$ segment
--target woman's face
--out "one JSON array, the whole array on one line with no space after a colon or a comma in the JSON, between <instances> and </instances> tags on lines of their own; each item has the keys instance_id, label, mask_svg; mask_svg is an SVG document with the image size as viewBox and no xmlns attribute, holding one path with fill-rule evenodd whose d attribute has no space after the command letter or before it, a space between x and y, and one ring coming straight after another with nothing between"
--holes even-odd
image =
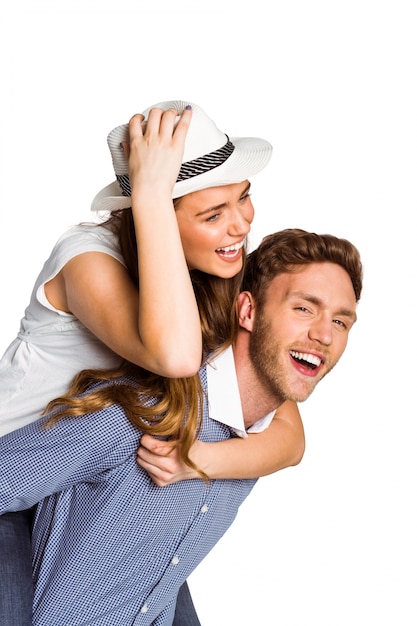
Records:
<instances>
[{"instance_id":1,"label":"woman's face","mask_svg":"<svg viewBox=\"0 0 417 626\"><path fill-rule=\"evenodd\" d=\"M176 205L176 212L182 244L189 269L195 269L224 278L234 277L240 270L242 266L242 248L254 216L254 211L249 192L250 188L250 182L246 180L240 183L209 188L188 194L181 198Z\"/></svg>"}]
</instances>

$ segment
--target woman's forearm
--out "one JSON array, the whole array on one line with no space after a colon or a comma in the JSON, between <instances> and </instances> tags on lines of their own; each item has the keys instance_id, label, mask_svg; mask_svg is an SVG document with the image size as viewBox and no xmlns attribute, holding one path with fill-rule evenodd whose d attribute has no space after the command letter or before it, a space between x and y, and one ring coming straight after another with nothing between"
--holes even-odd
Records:
<instances>
[{"instance_id":1,"label":"woman's forearm","mask_svg":"<svg viewBox=\"0 0 417 626\"><path fill-rule=\"evenodd\" d=\"M303 457L305 446L304 430L297 404L286 401L277 411L269 427L264 432L251 434L246 438L234 438L212 443L198 440L192 445L189 457L210 479L248 479L261 477L299 463ZM182 480L201 478L199 474L180 460L178 450L168 442L155 439L148 435L143 435L137 454L137 462L146 470L157 485L162 486Z\"/></svg>"},{"instance_id":2,"label":"woman's forearm","mask_svg":"<svg viewBox=\"0 0 417 626\"><path fill-rule=\"evenodd\" d=\"M248 439L236 438L214 443L207 443L199 442L195 455L192 450L191 459L212 479L245 479L256 478L270 474L290 466L297 465L303 457L305 446L304 431L300 415L296 404L287 402L277 411L269 427L264 431L260 433L249 434Z\"/></svg>"}]
</instances>

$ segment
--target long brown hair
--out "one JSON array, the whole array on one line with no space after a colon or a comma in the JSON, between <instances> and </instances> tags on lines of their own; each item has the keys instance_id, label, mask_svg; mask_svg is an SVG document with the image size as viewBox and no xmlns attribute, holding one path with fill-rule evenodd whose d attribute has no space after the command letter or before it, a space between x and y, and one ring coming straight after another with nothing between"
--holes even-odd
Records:
<instances>
[{"instance_id":1,"label":"long brown hair","mask_svg":"<svg viewBox=\"0 0 417 626\"><path fill-rule=\"evenodd\" d=\"M181 443L180 453L182 461L199 471L189 458L189 450L201 427L203 392L199 375L187 378L167 378L152 373L126 361L118 370L89 369L81 371L74 379L67 393L49 403L44 413L54 411L47 422L49 426L65 416L81 416L118 403L122 406L130 420L143 431L152 435L167 437L175 444ZM221 351L231 344L237 332L237 321L234 304L240 289L243 269L234 278L224 279L193 269L190 274L200 314L204 353L209 354ZM139 290L138 256L133 217L131 208L118 211L114 211L104 225L116 234L130 277ZM100 385L100 381L115 381L110 385ZM117 381L126 375L130 377L129 381ZM149 398L154 398L153 402L149 404ZM242 259L246 260L246 250Z\"/></svg>"}]
</instances>

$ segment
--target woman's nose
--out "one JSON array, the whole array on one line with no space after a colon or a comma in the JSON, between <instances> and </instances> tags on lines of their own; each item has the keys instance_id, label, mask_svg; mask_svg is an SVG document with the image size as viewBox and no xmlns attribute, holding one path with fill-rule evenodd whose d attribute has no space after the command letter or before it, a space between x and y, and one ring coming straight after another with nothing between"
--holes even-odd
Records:
<instances>
[{"instance_id":1,"label":"woman's nose","mask_svg":"<svg viewBox=\"0 0 417 626\"><path fill-rule=\"evenodd\" d=\"M231 235L238 236L245 236L249 233L251 226L252 219L251 219L240 210L236 210L232 213L229 225L229 231Z\"/></svg>"}]
</instances>

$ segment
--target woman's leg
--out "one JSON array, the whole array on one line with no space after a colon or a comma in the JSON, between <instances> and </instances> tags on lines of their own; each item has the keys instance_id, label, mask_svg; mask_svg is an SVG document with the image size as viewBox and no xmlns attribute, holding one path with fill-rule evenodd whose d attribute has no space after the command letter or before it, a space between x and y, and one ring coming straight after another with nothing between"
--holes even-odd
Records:
<instances>
[{"instance_id":1,"label":"woman's leg","mask_svg":"<svg viewBox=\"0 0 417 626\"><path fill-rule=\"evenodd\" d=\"M32 626L32 603L33 599L32 566L31 532L32 528L33 510L29 510L9 513L0 516L0 624L4 626Z\"/></svg>"},{"instance_id":2,"label":"woman's leg","mask_svg":"<svg viewBox=\"0 0 417 626\"><path fill-rule=\"evenodd\" d=\"M197 615L190 593L187 582L185 582L181 587L178 594L174 620L172 626L201 626L200 622Z\"/></svg>"}]
</instances>

